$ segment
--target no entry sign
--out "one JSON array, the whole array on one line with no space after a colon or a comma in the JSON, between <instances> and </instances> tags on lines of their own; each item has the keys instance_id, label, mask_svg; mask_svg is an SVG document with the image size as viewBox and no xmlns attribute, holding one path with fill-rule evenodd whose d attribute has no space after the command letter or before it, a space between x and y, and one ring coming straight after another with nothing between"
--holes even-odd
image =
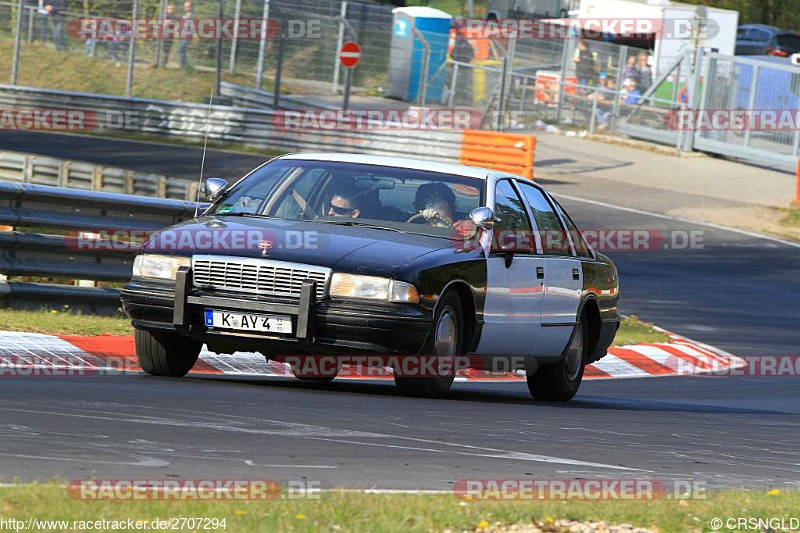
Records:
<instances>
[{"instance_id":1,"label":"no entry sign","mask_svg":"<svg viewBox=\"0 0 800 533\"><path fill-rule=\"evenodd\" d=\"M339 52L339 60L342 65L347 68L353 68L360 61L361 51L360 46L355 42L350 41L343 44Z\"/></svg>"}]
</instances>

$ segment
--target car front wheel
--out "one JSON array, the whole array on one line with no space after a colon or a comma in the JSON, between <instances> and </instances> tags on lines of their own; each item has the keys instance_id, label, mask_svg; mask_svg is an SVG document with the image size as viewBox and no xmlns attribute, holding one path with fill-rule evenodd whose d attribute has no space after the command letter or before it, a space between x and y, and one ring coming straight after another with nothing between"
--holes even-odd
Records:
<instances>
[{"instance_id":1,"label":"car front wheel","mask_svg":"<svg viewBox=\"0 0 800 533\"><path fill-rule=\"evenodd\" d=\"M422 351L423 357L433 357L435 370L440 375L430 376L404 376L395 369L395 383L402 394L409 396L433 398L440 398L448 392L454 380L456 357L461 353L463 334L463 321L462 308L459 296L453 291L449 291L441 298L434 317L432 329L428 336L425 347Z\"/></svg>"},{"instance_id":2,"label":"car front wheel","mask_svg":"<svg viewBox=\"0 0 800 533\"><path fill-rule=\"evenodd\" d=\"M163 332L153 332L136 329L135 334L135 348L138 361L143 371L153 376L174 377L181 377L188 373L196 362L202 347L202 343L193 339L181 336L175 333Z\"/></svg>"},{"instance_id":3,"label":"car front wheel","mask_svg":"<svg viewBox=\"0 0 800 533\"><path fill-rule=\"evenodd\" d=\"M551 365L541 366L532 374L527 374L527 381L530 392L535 399L549 401L569 401L574 397L580 386L585 369L588 335L588 323L581 317L574 331L568 347L560 361Z\"/></svg>"}]
</instances>

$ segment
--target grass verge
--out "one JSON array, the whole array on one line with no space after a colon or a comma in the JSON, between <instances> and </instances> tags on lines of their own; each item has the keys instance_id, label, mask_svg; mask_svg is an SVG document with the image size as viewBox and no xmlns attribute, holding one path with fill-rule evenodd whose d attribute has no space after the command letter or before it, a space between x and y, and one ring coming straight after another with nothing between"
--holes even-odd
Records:
<instances>
[{"instance_id":1,"label":"grass verge","mask_svg":"<svg viewBox=\"0 0 800 533\"><path fill-rule=\"evenodd\" d=\"M671 341L669 336L663 332L654 328L652 324L642 321L632 314L629 318L623 319L614 341L613 345L618 346L648 343L663 343Z\"/></svg>"},{"instance_id":2,"label":"grass verge","mask_svg":"<svg viewBox=\"0 0 800 533\"><path fill-rule=\"evenodd\" d=\"M236 501L219 502L197 501L77 501L68 497L65 485L60 483L14 485L0 489L0 518L26 520L30 517L47 520L69 520L69 528L51 527L47 530L70 530L74 520L121 520L148 521L181 517L197 517L226 519L226 531L469 531L493 531L500 524L543 524L546 531L561 531L553 522L560 519L583 521L604 521L610 524L630 524L641 527L656 527L662 532L709 531L711 520L742 517L785 518L796 517L800 502L800 492L760 491L708 493L706 500L605 501L461 501L451 494L372 494L338 491L314 495L317 499L292 500L284 493L278 499L258 502Z\"/></svg>"},{"instance_id":3,"label":"grass verge","mask_svg":"<svg viewBox=\"0 0 800 533\"><path fill-rule=\"evenodd\" d=\"M73 335L132 335L132 329L127 318L123 317L110 317L86 315L72 312L68 309L60 311L32 311L0 309L0 330ZM641 321L635 317L623 320L613 345L624 345L644 343L669 342L669 338L666 334L654 329L651 325Z\"/></svg>"},{"instance_id":4,"label":"grass verge","mask_svg":"<svg viewBox=\"0 0 800 533\"><path fill-rule=\"evenodd\" d=\"M67 310L59 311L41 310L33 311L0 309L0 330L50 334L75 335L131 335L133 331L128 318L123 316L113 317L85 315Z\"/></svg>"}]
</instances>

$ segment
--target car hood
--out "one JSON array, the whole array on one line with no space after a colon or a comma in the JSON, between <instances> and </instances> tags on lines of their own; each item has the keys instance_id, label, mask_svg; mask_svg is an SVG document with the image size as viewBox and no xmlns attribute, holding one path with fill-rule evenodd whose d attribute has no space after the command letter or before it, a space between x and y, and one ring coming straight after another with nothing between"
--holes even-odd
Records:
<instances>
[{"instance_id":1,"label":"car hood","mask_svg":"<svg viewBox=\"0 0 800 533\"><path fill-rule=\"evenodd\" d=\"M319 222L228 216L214 216L188 221L163 230L151 236L144 248L146 252L185 255L220 255L268 259L316 265L330 268L343 272L385 276L389 276L402 265L421 256L450 246L449 239L354 226L343 226Z\"/></svg>"}]
</instances>

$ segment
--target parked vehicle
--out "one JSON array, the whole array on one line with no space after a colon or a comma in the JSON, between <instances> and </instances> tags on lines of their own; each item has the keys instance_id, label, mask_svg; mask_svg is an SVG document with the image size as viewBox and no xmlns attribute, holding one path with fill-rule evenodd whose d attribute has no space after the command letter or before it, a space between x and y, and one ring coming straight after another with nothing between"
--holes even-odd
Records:
<instances>
[{"instance_id":1,"label":"parked vehicle","mask_svg":"<svg viewBox=\"0 0 800 533\"><path fill-rule=\"evenodd\" d=\"M773 37L773 38L765 49L768 55L779 57L789 57L794 54L800 52L800 34L789 32L784 32Z\"/></svg>"},{"instance_id":2,"label":"parked vehicle","mask_svg":"<svg viewBox=\"0 0 800 533\"><path fill-rule=\"evenodd\" d=\"M361 155L295 154L273 159L230 187L218 178L207 179L206 190L213 203L203 216L153 235L135 262L132 281L122 290L123 309L134 321L137 359L145 372L159 376L182 376L192 368L204 343L214 352L257 351L269 359L289 355L328 354L344 357L360 354L430 356L446 361L469 359L472 368L527 371L530 392L538 399L571 400L580 385L585 366L604 356L620 324L617 311L618 273L610 259L588 247L573 222L556 200L533 181L497 171L407 159ZM407 395L437 397L446 393L455 377L452 364L434 375L404 375L394 367L396 385ZM188 242L202 233L209 240L246 232L245 245L230 249L164 248L164 242ZM328 381L336 376L340 369L335 365L322 374L293 369L298 378ZM302 233L304 246L288 246ZM253 241L252 233L265 236Z\"/></svg>"},{"instance_id":3,"label":"parked vehicle","mask_svg":"<svg viewBox=\"0 0 800 533\"><path fill-rule=\"evenodd\" d=\"M780 34L781 30L771 26L759 24L740 25L737 29L736 38L735 55L765 55L768 53L767 48L776 36Z\"/></svg>"},{"instance_id":4,"label":"parked vehicle","mask_svg":"<svg viewBox=\"0 0 800 533\"><path fill-rule=\"evenodd\" d=\"M567 18L571 12L577 11L578 0L488 0L487 9L487 19L526 18L542 17L549 18Z\"/></svg>"}]
</instances>

